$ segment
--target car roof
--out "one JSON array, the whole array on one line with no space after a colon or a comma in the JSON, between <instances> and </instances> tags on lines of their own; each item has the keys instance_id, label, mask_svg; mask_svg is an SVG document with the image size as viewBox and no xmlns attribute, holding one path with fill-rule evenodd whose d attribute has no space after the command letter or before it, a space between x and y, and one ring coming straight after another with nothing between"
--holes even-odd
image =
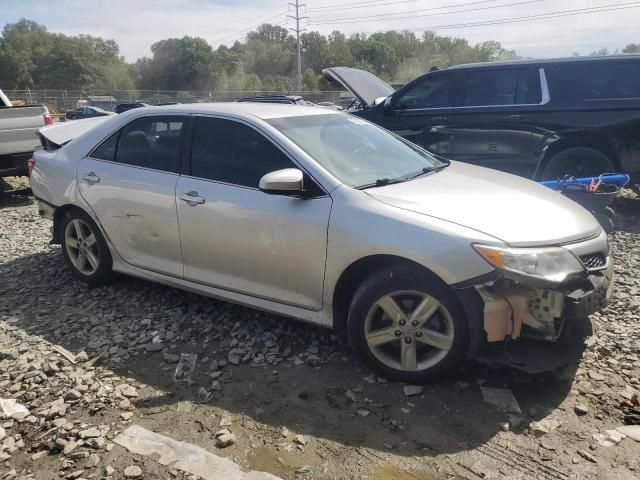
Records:
<instances>
[{"instance_id":1,"label":"car roof","mask_svg":"<svg viewBox=\"0 0 640 480\"><path fill-rule=\"evenodd\" d=\"M490 67L513 66L526 65L549 64L558 64L572 62L592 62L596 61L601 62L627 60L636 60L640 61L640 55L634 54L621 54L617 55L597 56L583 56L556 58L534 59L523 59L507 61L482 62L454 65L447 69L460 69L469 68Z\"/></svg>"},{"instance_id":2,"label":"car roof","mask_svg":"<svg viewBox=\"0 0 640 480\"><path fill-rule=\"evenodd\" d=\"M136 115L146 112L157 114L227 114L236 116L255 117L265 120L275 118L329 114L333 114L340 113L334 110L321 107L274 103L244 102L226 102L224 103L204 103L146 107L135 109Z\"/></svg>"}]
</instances>

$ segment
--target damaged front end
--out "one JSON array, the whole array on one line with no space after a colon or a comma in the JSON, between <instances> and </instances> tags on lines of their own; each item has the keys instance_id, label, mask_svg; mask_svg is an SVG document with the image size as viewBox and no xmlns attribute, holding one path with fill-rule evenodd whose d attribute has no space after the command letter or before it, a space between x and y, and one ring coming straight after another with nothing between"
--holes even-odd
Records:
<instances>
[{"instance_id":1,"label":"damaged front end","mask_svg":"<svg viewBox=\"0 0 640 480\"><path fill-rule=\"evenodd\" d=\"M492 277L482 279L474 285L465 284L458 292L469 318L472 334L472 355L481 359L487 347L511 340L523 339L510 345L516 348L519 343L531 340L557 343L561 340L571 341L572 331L569 327L577 322L585 322L588 316L604 307L611 297L613 289L613 260L609 254L605 233L596 239L561 247L579 263L579 268L569 263L562 278L557 274L536 276L510 268L506 260L495 258L490 259L497 267ZM504 348L504 353L509 359L509 363L513 363L513 356ZM561 365L550 359L549 370ZM526 265L525 261L519 259L511 264ZM541 359L536 359L537 371L546 370L539 367ZM515 363L525 365L526 359ZM553 254L560 247L553 247ZM487 254L492 255L496 249Z\"/></svg>"}]
</instances>

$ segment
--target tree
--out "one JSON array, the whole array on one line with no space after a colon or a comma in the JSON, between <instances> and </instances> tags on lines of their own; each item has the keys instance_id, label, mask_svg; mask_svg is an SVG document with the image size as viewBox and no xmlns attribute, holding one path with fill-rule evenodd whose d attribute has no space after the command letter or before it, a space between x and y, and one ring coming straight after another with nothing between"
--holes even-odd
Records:
<instances>
[{"instance_id":1,"label":"tree","mask_svg":"<svg viewBox=\"0 0 640 480\"><path fill-rule=\"evenodd\" d=\"M629 44L621 51L624 53L640 53L640 44L635 44L631 43L633 44Z\"/></svg>"}]
</instances>

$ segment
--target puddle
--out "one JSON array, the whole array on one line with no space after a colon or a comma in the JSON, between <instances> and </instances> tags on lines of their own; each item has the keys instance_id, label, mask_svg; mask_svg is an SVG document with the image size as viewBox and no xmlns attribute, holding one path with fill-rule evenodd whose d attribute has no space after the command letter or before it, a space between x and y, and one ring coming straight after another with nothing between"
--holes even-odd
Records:
<instances>
[{"instance_id":1,"label":"puddle","mask_svg":"<svg viewBox=\"0 0 640 480\"><path fill-rule=\"evenodd\" d=\"M437 477L434 473L426 471L407 470L403 470L387 465L375 465L372 469L372 474L369 480L442 480L443 477Z\"/></svg>"},{"instance_id":2,"label":"puddle","mask_svg":"<svg viewBox=\"0 0 640 480\"><path fill-rule=\"evenodd\" d=\"M266 472L279 477L285 478L291 477L296 469L301 465L299 455L295 455L294 453L281 450L279 451L272 447L265 447L260 449L252 456L248 458L248 464L250 469L255 471Z\"/></svg>"}]
</instances>

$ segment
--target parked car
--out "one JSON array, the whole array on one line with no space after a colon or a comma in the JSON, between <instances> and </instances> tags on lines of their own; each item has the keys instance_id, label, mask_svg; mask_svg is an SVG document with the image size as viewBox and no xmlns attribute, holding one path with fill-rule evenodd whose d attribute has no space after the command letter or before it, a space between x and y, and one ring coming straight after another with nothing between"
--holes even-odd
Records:
<instances>
[{"instance_id":1,"label":"parked car","mask_svg":"<svg viewBox=\"0 0 640 480\"><path fill-rule=\"evenodd\" d=\"M115 113L119 114L132 109L145 107L150 105L146 104L148 103L140 102L136 102L132 103L122 103L117 105L114 110Z\"/></svg>"},{"instance_id":2,"label":"parked car","mask_svg":"<svg viewBox=\"0 0 640 480\"><path fill-rule=\"evenodd\" d=\"M109 112L102 109L98 107L88 106L84 106L71 111L67 111L66 116L67 120L73 120L89 118L103 116L113 115L113 112Z\"/></svg>"},{"instance_id":3,"label":"parked car","mask_svg":"<svg viewBox=\"0 0 640 480\"><path fill-rule=\"evenodd\" d=\"M265 103L293 104L296 105L309 105L301 96L293 95L264 95L266 96L261 96L245 97L235 100L235 102L242 102Z\"/></svg>"},{"instance_id":4,"label":"parked car","mask_svg":"<svg viewBox=\"0 0 640 480\"><path fill-rule=\"evenodd\" d=\"M423 149L367 121L332 109L288 105L228 103L145 108L107 119L87 130L80 122L41 129L43 137L52 132L63 147L53 151L36 151L31 185L42 215L53 221L53 243L61 243L65 261L75 276L93 286L108 282L115 271L329 327L347 330L353 347L375 372L400 381L419 382L446 374L486 343L526 336L555 342L567 324L601 308L612 294L612 264L605 233L591 214L574 202L541 185L513 175L458 162L442 162Z\"/></svg>"},{"instance_id":5,"label":"parked car","mask_svg":"<svg viewBox=\"0 0 640 480\"><path fill-rule=\"evenodd\" d=\"M39 144L36 131L44 126L52 124L52 120L46 107L41 105L14 106L0 89L0 177L28 175L28 161Z\"/></svg>"},{"instance_id":6,"label":"parked car","mask_svg":"<svg viewBox=\"0 0 640 480\"><path fill-rule=\"evenodd\" d=\"M396 91L372 74L344 67L328 68L323 73L328 78L341 83L360 100L353 113L393 131L441 156L509 172L540 180L560 178L566 175L591 176L611 171L630 173L635 183L640 181L640 55L623 55L619 56L485 63L461 65L423 75Z\"/></svg>"}]
</instances>

